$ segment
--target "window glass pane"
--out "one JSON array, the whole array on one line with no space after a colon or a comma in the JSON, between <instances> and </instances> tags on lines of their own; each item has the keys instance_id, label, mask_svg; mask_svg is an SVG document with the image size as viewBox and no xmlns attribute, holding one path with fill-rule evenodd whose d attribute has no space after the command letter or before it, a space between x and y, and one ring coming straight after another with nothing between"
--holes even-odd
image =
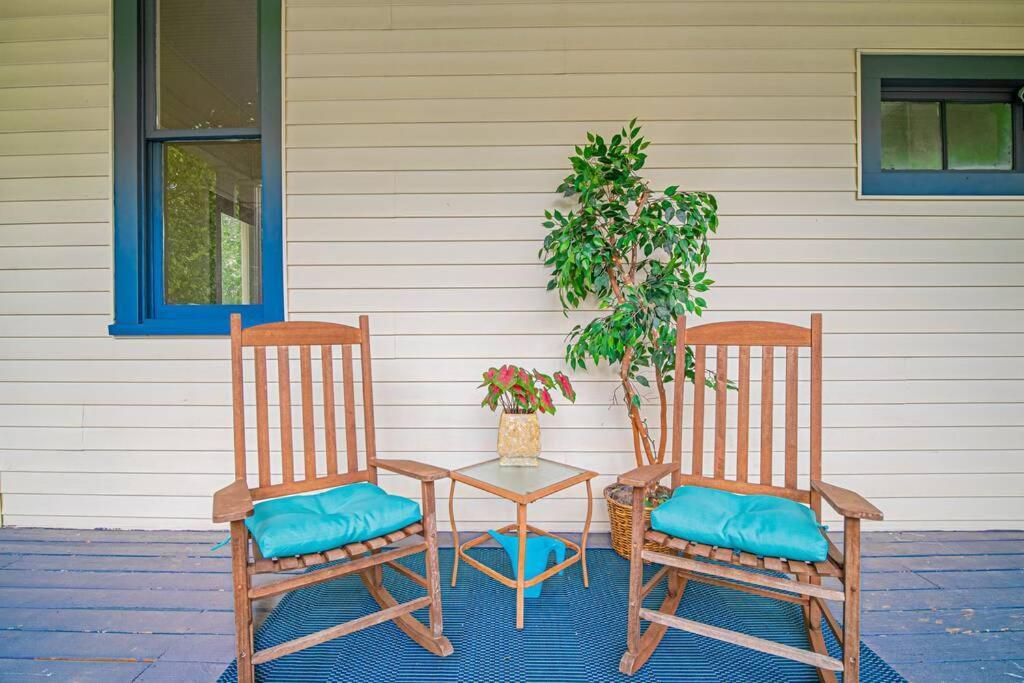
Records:
<instances>
[{"instance_id":1,"label":"window glass pane","mask_svg":"<svg viewBox=\"0 0 1024 683\"><path fill-rule=\"evenodd\" d=\"M159 0L157 17L157 127L164 129L185 129L258 126L257 64L257 17L256 0Z\"/></svg>"},{"instance_id":2,"label":"window glass pane","mask_svg":"<svg viewBox=\"0 0 1024 683\"><path fill-rule=\"evenodd\" d=\"M260 143L251 141L167 143L163 147L163 173L164 299L166 304L249 304L261 302L261 203Z\"/></svg>"},{"instance_id":3,"label":"window glass pane","mask_svg":"<svg viewBox=\"0 0 1024 683\"><path fill-rule=\"evenodd\" d=\"M882 168L892 170L925 170L942 168L940 107L938 102L912 102L891 101L882 103Z\"/></svg>"},{"instance_id":4,"label":"window glass pane","mask_svg":"<svg viewBox=\"0 0 1024 683\"><path fill-rule=\"evenodd\" d=\"M1005 170L1013 169L1012 112L1010 103L951 103L946 104L948 157L948 168L953 169L968 170L972 169Z\"/></svg>"}]
</instances>

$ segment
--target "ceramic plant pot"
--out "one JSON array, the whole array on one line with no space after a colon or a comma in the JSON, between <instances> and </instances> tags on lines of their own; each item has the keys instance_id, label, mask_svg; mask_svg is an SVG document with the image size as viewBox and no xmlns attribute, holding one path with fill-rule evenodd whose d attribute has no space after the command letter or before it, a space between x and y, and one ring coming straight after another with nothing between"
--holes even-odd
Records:
<instances>
[{"instance_id":1,"label":"ceramic plant pot","mask_svg":"<svg viewBox=\"0 0 1024 683\"><path fill-rule=\"evenodd\" d=\"M505 466L537 466L540 452L540 428L537 413L510 413L502 412L500 417L497 444L497 451L500 457L500 465Z\"/></svg>"}]
</instances>

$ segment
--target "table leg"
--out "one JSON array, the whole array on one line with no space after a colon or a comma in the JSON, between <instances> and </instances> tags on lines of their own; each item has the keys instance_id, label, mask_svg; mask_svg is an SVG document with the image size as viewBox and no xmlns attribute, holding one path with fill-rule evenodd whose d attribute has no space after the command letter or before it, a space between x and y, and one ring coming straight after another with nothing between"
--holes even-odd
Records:
<instances>
[{"instance_id":1,"label":"table leg","mask_svg":"<svg viewBox=\"0 0 1024 683\"><path fill-rule=\"evenodd\" d=\"M454 495L456 480L450 480L449 503L449 515L454 547L454 555L451 585L454 588L456 584L459 561L461 552L454 512Z\"/></svg>"},{"instance_id":2,"label":"table leg","mask_svg":"<svg viewBox=\"0 0 1024 683\"><path fill-rule=\"evenodd\" d=\"M517 526L519 546L518 551L518 568L516 585L516 629L524 629L524 616L525 566L527 546L527 518L526 513L527 507L525 503L519 503L517 510Z\"/></svg>"},{"instance_id":3,"label":"table leg","mask_svg":"<svg viewBox=\"0 0 1024 683\"><path fill-rule=\"evenodd\" d=\"M589 582L586 555L586 545L592 517L593 499L591 482L588 478L586 482L587 496L587 513L580 544L580 559L582 568L583 582L585 588L589 588Z\"/></svg>"}]
</instances>

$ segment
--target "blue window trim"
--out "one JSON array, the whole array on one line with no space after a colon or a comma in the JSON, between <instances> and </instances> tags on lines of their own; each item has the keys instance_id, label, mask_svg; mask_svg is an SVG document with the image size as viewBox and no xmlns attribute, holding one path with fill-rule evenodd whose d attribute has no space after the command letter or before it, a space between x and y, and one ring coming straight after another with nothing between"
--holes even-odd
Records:
<instances>
[{"instance_id":1,"label":"blue window trim","mask_svg":"<svg viewBox=\"0 0 1024 683\"><path fill-rule=\"evenodd\" d=\"M283 220L281 141L281 0L258 0L258 41L260 116L260 129L214 129L189 133L189 139L206 136L212 139L243 139L257 137L261 142L262 166L262 223L261 227L262 303L250 305L218 305L176 306L158 305L161 278L159 233L160 205L151 194L160 176L158 146L152 141L173 140L173 135L147 129L147 122L153 120L142 104L152 105L153 65L146 53L144 35L152 30L153 0L114 2L113 32L114 110L113 196L114 200L114 322L108 328L110 335L225 335L229 333L229 315L239 311L246 326L284 319Z\"/></svg>"},{"instance_id":2,"label":"blue window trim","mask_svg":"<svg viewBox=\"0 0 1024 683\"><path fill-rule=\"evenodd\" d=\"M936 88L978 85L993 81L1014 81L1024 86L1024 56L926 55L866 55L861 55L861 196L1024 196L1024 122L1020 100L1014 102L1014 166L1012 171L906 171L881 169L881 117L882 83L884 79L903 79L936 82Z\"/></svg>"}]
</instances>

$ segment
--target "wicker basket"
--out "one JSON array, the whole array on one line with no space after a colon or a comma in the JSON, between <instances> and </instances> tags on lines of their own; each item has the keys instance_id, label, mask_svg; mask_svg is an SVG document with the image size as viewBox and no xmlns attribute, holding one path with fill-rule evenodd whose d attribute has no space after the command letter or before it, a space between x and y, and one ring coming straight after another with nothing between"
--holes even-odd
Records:
<instances>
[{"instance_id":1,"label":"wicker basket","mask_svg":"<svg viewBox=\"0 0 1024 683\"><path fill-rule=\"evenodd\" d=\"M609 490L617 485L613 484L604 489L604 496L607 504L611 535L611 546L621 556L626 559L630 559L632 523L631 517L632 513L631 505L620 503L612 499L609 495ZM643 545L645 549L658 552L671 553L670 549L659 544L648 541ZM650 527L650 515L655 506L644 506L644 517L645 529Z\"/></svg>"}]
</instances>

